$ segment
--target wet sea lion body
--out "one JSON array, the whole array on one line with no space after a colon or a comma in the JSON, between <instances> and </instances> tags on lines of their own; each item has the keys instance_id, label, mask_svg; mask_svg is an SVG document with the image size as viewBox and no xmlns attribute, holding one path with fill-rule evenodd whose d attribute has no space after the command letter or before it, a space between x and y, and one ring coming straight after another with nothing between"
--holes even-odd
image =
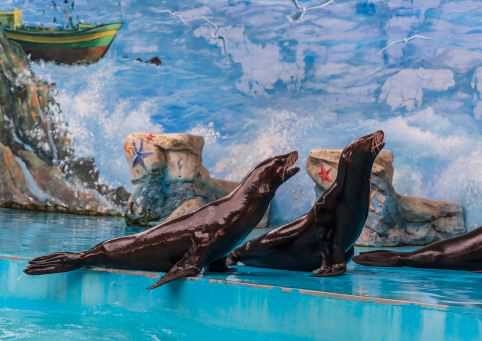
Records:
<instances>
[{"instance_id":1,"label":"wet sea lion body","mask_svg":"<svg viewBox=\"0 0 482 341\"><path fill-rule=\"evenodd\" d=\"M223 258L241 241L246 237L262 218L278 187L300 170L293 166L299 157L296 151L271 158L261 163L246 176L238 187L225 197L210 203L191 213L169 221L139 233L105 241L86 251L77 253L63 252L32 259L24 272L30 275L38 275L70 271L85 266L102 266L114 268L167 272L151 289L180 278L198 275L203 269L211 264L216 265L216 261Z\"/></svg>"},{"instance_id":2,"label":"wet sea lion body","mask_svg":"<svg viewBox=\"0 0 482 341\"><path fill-rule=\"evenodd\" d=\"M367 218L370 200L370 179L373 162L384 145L384 135L382 131L378 131L372 134L362 137L345 148L341 155L336 179L329 189L321 195L309 212L293 221L246 243L231 253L227 260L227 264L232 265L239 262L252 266L301 271L313 271L314 275L323 276L340 275L346 271L346 264L353 255L353 245L360 235Z\"/></svg>"},{"instance_id":3,"label":"wet sea lion body","mask_svg":"<svg viewBox=\"0 0 482 341\"><path fill-rule=\"evenodd\" d=\"M473 271L482 272L482 227L481 227L464 235L433 243L412 252L404 252L386 251L382 250L362 253L352 259L359 264L373 266L378 266L399 267L404 266L424 268L431 268Z\"/></svg>"}]
</instances>

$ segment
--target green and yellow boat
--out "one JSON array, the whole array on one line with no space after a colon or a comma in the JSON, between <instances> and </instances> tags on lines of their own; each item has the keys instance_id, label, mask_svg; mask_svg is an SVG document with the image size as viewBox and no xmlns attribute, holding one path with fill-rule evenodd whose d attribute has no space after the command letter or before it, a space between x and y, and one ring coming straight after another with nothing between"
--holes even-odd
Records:
<instances>
[{"instance_id":1,"label":"green and yellow boat","mask_svg":"<svg viewBox=\"0 0 482 341\"><path fill-rule=\"evenodd\" d=\"M98 25L94 25L81 23L72 28L32 26L23 25L21 11L15 10L8 12L0 12L0 27L8 39L21 45L25 52L30 55L31 60L37 60L52 61L57 63L70 64L87 64L97 62L105 55L121 27L123 23L111 23Z\"/></svg>"}]
</instances>

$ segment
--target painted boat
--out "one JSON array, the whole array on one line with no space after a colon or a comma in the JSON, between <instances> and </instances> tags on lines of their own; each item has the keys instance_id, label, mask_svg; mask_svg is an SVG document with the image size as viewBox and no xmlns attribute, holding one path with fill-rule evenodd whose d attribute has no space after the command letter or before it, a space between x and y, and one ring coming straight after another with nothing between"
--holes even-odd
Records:
<instances>
[{"instance_id":1,"label":"painted boat","mask_svg":"<svg viewBox=\"0 0 482 341\"><path fill-rule=\"evenodd\" d=\"M32 60L38 60L51 61L66 64L87 64L97 62L105 55L121 27L123 23L111 23L98 25L84 24L77 25L73 28L50 27L19 25L14 19L13 24L2 26L5 36L10 40L20 44L26 53L29 54Z\"/></svg>"}]
</instances>

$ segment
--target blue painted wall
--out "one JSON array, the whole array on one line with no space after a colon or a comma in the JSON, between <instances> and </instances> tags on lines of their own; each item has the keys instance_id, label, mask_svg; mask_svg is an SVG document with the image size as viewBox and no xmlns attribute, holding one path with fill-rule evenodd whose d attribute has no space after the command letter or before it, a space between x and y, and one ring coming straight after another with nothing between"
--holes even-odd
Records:
<instances>
[{"instance_id":1,"label":"blue painted wall","mask_svg":"<svg viewBox=\"0 0 482 341\"><path fill-rule=\"evenodd\" d=\"M102 22L122 19L127 23L106 58L98 64L84 67L34 66L35 72L58 85L57 98L74 134L78 153L97 157L104 178L111 182L128 184L128 173L120 142L127 133L140 130L176 132L190 131L208 136L205 159L213 174L238 180L256 161L276 153L298 148L305 158L312 147L341 147L359 135L380 128L387 132L387 147L395 151L396 161L395 181L400 192L456 201L466 206L469 226L482 223L482 181L480 175L482 160L481 120L482 116L482 5L480 1L430 0L337 0L322 8L308 9L302 17L290 0L249 1L225 0L204 1L116 0L97 1L77 0L73 14L76 20ZM285 220L304 211L313 200L312 183L305 174L290 181L277 197L277 220ZM65 15L43 0L10 0L0 6L4 8L16 6L23 9L26 22L49 24L55 16L60 23ZM135 62L138 57L146 59L157 55L164 61L161 67ZM318 5L323 1L305 0L299 2L306 7Z\"/></svg>"}]
</instances>

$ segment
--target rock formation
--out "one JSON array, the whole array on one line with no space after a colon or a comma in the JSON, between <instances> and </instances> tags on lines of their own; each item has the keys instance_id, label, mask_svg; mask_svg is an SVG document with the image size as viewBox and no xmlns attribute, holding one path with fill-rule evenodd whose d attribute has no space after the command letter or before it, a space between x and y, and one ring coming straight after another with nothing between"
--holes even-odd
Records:
<instances>
[{"instance_id":1,"label":"rock formation","mask_svg":"<svg viewBox=\"0 0 482 341\"><path fill-rule=\"evenodd\" d=\"M371 205L368 218L362 234L357 242L358 245L373 246L423 245L438 240L444 239L465 233L464 214L462 207L452 203L402 195L396 193L392 183L394 171L393 164L393 154L389 151L384 150L378 156L373 167L371 183L372 187L371 196ZM307 171L316 184L315 189L318 194L327 189L336 177L338 161L342 150L336 149L318 149L311 151L307 163Z\"/></svg>"},{"instance_id":2,"label":"rock formation","mask_svg":"<svg viewBox=\"0 0 482 341\"><path fill-rule=\"evenodd\" d=\"M142 225L154 225L162 221L174 218L194 210L231 192L238 184L234 182L215 179L211 178L208 171L202 164L202 152L204 141L203 137L187 134L166 134L134 133L127 136L124 143L125 154L130 167L134 189L128 203L126 219L129 224ZM260 225L266 225L267 216Z\"/></svg>"},{"instance_id":3,"label":"rock formation","mask_svg":"<svg viewBox=\"0 0 482 341\"><path fill-rule=\"evenodd\" d=\"M126 197L126 192L120 189L114 190L97 182L94 161L87 162L82 167L83 161L75 158L71 140L61 116L60 111L52 96L52 86L36 78L29 66L27 57L21 47L6 40L0 31L0 207L10 207L39 210L57 211L82 214L119 214L123 211L119 206ZM89 176L81 177L84 172Z\"/></svg>"}]
</instances>

